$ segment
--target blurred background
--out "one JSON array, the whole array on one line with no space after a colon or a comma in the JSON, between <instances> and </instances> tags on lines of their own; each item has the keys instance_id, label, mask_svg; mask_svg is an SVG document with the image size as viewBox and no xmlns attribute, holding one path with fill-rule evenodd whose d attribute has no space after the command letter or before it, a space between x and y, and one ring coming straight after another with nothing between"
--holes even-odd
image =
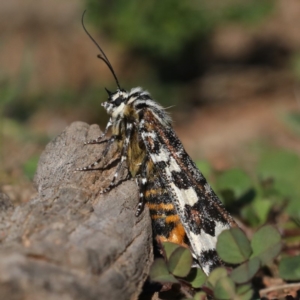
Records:
<instances>
[{"instance_id":1,"label":"blurred background","mask_svg":"<svg viewBox=\"0 0 300 300\"><path fill-rule=\"evenodd\" d=\"M256 182L268 184L268 176L275 175L281 195L287 195L299 199L300 149L300 0L244 0L187 1L171 0L157 1L119 0L39 0L12 0L0 2L0 188L16 203L27 202L35 192L32 181L39 157L46 144L72 122L80 120L90 124L97 123L103 130L108 118L100 104L108 98L104 88L116 90L116 84L106 65L95 57L99 52L83 31L81 23L82 12L86 9L85 26L104 50L115 70L122 87L128 89L139 85L150 92L155 100L167 107L174 120L174 127L188 152L214 184L227 187L233 182L233 190L241 181L242 190ZM265 221L267 217L258 215L254 224ZM272 205L268 202L265 214L269 214ZM227 170L232 174L218 178ZM284 191L280 190L284 181Z\"/></svg>"}]
</instances>

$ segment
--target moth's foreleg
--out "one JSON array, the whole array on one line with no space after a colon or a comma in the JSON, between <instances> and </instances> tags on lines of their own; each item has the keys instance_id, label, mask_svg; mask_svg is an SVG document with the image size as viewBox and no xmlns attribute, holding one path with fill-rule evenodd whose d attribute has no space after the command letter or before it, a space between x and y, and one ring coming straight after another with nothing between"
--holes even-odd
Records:
<instances>
[{"instance_id":1,"label":"moth's foreleg","mask_svg":"<svg viewBox=\"0 0 300 300\"><path fill-rule=\"evenodd\" d=\"M112 137L107 140L107 144L99 159L93 163L85 167L81 168L77 168L76 171L83 171L94 170L95 166L99 164L104 157L106 156L115 140L117 139L117 136L113 135Z\"/></svg>"},{"instance_id":2,"label":"moth's foreleg","mask_svg":"<svg viewBox=\"0 0 300 300\"><path fill-rule=\"evenodd\" d=\"M138 217L144 209L145 201L144 195L147 183L147 166L148 158L146 155L140 167L140 174L136 176L136 181L138 185L139 189L139 201L136 212L136 217Z\"/></svg>"},{"instance_id":3,"label":"moth's foreleg","mask_svg":"<svg viewBox=\"0 0 300 300\"><path fill-rule=\"evenodd\" d=\"M125 140L124 140L121 152L121 158L116 171L111 182L108 187L99 192L102 193L100 194L110 191L116 184L116 180L119 175L121 169L123 165L123 162L126 161L127 157L128 149L131 136L133 127L133 124L131 123L127 123L125 133Z\"/></svg>"},{"instance_id":4,"label":"moth's foreleg","mask_svg":"<svg viewBox=\"0 0 300 300\"><path fill-rule=\"evenodd\" d=\"M100 144L106 142L108 142L110 139L103 140L103 139L106 135L108 131L108 130L112 125L111 118L110 118L106 126L105 130L98 138L91 140L88 141L84 143L85 145L90 144Z\"/></svg>"}]
</instances>

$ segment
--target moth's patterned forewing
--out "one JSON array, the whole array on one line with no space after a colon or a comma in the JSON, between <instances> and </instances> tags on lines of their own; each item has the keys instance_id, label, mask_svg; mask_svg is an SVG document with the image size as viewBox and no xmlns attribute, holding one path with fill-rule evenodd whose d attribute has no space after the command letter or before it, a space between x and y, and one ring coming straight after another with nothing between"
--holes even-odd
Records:
<instances>
[{"instance_id":1,"label":"moth's patterned forewing","mask_svg":"<svg viewBox=\"0 0 300 300\"><path fill-rule=\"evenodd\" d=\"M105 141L107 145L101 157L107 154L112 143L117 142L120 155L120 160L110 185L101 192L107 192L116 185L121 168L125 165L129 170L130 175L136 179L140 193L140 200L136 214L139 215L145 204L149 207L154 236L159 242L170 241L190 248L195 260L195 265L200 266L207 275L216 267L223 264L216 252L216 244L218 235L224 230L237 225L211 188L204 177L184 149L182 144L173 130L170 117L160 105L153 100L148 92L137 87L128 92L119 88L115 93L109 92L108 101L102 104L111 117L106 127L105 134L89 143L102 143L110 126L113 135ZM77 170L92 170L102 159L84 168Z\"/></svg>"}]
</instances>

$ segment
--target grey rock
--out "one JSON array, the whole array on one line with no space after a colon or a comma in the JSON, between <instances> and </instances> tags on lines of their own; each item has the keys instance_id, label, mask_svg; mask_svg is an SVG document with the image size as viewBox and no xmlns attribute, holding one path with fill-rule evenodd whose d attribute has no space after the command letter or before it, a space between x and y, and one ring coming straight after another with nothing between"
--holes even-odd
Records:
<instances>
[{"instance_id":1,"label":"grey rock","mask_svg":"<svg viewBox=\"0 0 300 300\"><path fill-rule=\"evenodd\" d=\"M99 191L108 185L114 173L115 166L108 169L84 172L74 171L78 167L83 167L97 160L101 155L104 145L83 145L84 141L100 136L100 128L95 125L89 126L81 121L72 124L61 134L48 144L40 159L34 181L39 194L29 202L14 208L5 196L0 196L0 299L62 300L137 299L150 268L153 259L151 223L147 207L139 217L134 217L138 200L138 191L135 183L131 180L124 181L108 193L100 195ZM115 150L112 150L104 164L112 160Z\"/></svg>"}]
</instances>

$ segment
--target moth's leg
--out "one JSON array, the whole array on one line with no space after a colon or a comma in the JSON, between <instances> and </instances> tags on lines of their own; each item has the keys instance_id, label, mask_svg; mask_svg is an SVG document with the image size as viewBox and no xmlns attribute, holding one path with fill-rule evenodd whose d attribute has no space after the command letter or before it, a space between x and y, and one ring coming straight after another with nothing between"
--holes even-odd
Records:
<instances>
[{"instance_id":1,"label":"moth's leg","mask_svg":"<svg viewBox=\"0 0 300 300\"><path fill-rule=\"evenodd\" d=\"M132 131L133 127L133 124L131 123L127 123L125 133L125 140L124 140L121 152L121 158L116 171L111 182L108 187L99 192L102 193L100 194L110 191L116 184L116 180L123 165L123 162L126 161L127 157L128 149Z\"/></svg>"},{"instance_id":2,"label":"moth's leg","mask_svg":"<svg viewBox=\"0 0 300 300\"><path fill-rule=\"evenodd\" d=\"M148 181L147 180L147 166L148 158L146 155L140 167L141 173L136 177L136 181L138 185L139 189L139 201L136 212L136 217L138 217L144 209L145 201L144 195L146 186Z\"/></svg>"},{"instance_id":3,"label":"moth's leg","mask_svg":"<svg viewBox=\"0 0 300 300\"><path fill-rule=\"evenodd\" d=\"M112 125L112 123L111 118L110 118L107 124L104 132L97 138L93 140L90 140L84 143L85 145L90 144L100 144L106 142L107 142L111 139L103 140L103 139L106 135L108 131L108 130Z\"/></svg>"},{"instance_id":4,"label":"moth's leg","mask_svg":"<svg viewBox=\"0 0 300 300\"><path fill-rule=\"evenodd\" d=\"M85 167L81 168L77 168L76 171L83 171L94 170L94 167L100 163L102 159L106 156L115 140L117 139L117 136L115 135L111 136L107 141L107 143L106 147L102 153L100 158L98 160L91 164Z\"/></svg>"}]
</instances>

